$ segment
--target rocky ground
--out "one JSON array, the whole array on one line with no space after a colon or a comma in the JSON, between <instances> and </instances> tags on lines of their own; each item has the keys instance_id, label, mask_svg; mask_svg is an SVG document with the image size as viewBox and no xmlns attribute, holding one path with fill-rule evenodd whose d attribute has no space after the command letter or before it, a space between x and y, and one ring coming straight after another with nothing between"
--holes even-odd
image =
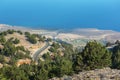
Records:
<instances>
[{"instance_id":1,"label":"rocky ground","mask_svg":"<svg viewBox=\"0 0 120 80\"><path fill-rule=\"evenodd\" d=\"M88 71L80 72L79 74L75 74L72 76L65 76L61 78L53 78L49 80L120 80L120 70L107 68L103 68L105 69L99 69Z\"/></svg>"}]
</instances>

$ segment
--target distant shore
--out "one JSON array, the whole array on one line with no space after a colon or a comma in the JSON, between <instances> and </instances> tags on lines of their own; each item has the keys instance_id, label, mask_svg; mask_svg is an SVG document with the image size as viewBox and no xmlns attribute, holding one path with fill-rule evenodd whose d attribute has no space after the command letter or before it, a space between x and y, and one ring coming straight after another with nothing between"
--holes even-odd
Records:
<instances>
[{"instance_id":1,"label":"distant shore","mask_svg":"<svg viewBox=\"0 0 120 80\"><path fill-rule=\"evenodd\" d=\"M44 36L48 38L56 39L57 40L61 40L74 45L75 46L84 46L88 41L92 40L96 40L103 43L108 41L113 42L117 40L120 40L120 36L119 38L120 32L118 32L111 30L101 30L93 28L87 28L75 29L66 31L61 29L62 30L52 30L42 29L38 29L34 28L36 29L20 26L13 26L4 24L0 24L0 31L3 31L9 29L22 30L20 31L26 32L26 31L30 32L34 34L39 34Z\"/></svg>"}]
</instances>

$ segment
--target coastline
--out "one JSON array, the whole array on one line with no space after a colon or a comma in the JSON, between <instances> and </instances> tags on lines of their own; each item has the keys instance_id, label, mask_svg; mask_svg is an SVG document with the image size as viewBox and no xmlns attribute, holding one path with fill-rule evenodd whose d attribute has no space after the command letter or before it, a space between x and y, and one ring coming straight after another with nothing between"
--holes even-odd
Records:
<instances>
[{"instance_id":1,"label":"coastline","mask_svg":"<svg viewBox=\"0 0 120 80\"><path fill-rule=\"evenodd\" d=\"M120 36L119 38L120 32L115 31L111 30L101 30L94 28L88 28L74 29L69 31L68 29L68 31L66 30L67 31L61 30L53 30L41 29L31 28L20 26L15 26L4 24L0 24L0 31L2 31L10 29L20 30L24 32L26 32L26 31L31 33L34 34L39 34L44 36L48 38L56 39L57 40L61 40L65 42L69 43L75 46L75 47L80 46L85 46L87 42L93 40L97 40L99 42L103 43L108 41L111 42L115 42L116 40L120 40Z\"/></svg>"}]
</instances>

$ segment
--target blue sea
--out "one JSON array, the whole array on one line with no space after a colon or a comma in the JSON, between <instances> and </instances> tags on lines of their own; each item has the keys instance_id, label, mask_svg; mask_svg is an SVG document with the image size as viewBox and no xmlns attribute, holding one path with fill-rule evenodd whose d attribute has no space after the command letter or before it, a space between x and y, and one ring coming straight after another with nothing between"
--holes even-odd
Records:
<instances>
[{"instance_id":1,"label":"blue sea","mask_svg":"<svg viewBox=\"0 0 120 80\"><path fill-rule=\"evenodd\" d=\"M32 28L36 28L36 29L40 28L49 29L66 29L85 28L94 28L112 30L120 31L120 0L0 0L0 24L6 24L20 26L24 26Z\"/></svg>"}]
</instances>

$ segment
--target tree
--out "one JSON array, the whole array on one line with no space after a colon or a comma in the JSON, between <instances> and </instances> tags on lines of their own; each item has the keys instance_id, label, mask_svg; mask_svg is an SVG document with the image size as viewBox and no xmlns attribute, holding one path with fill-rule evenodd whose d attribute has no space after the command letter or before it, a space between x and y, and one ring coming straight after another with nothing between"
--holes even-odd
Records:
<instances>
[{"instance_id":1,"label":"tree","mask_svg":"<svg viewBox=\"0 0 120 80\"><path fill-rule=\"evenodd\" d=\"M62 59L60 67L60 71L62 76L66 74L67 75L71 75L73 72L72 63L73 65L72 61L71 61L68 59Z\"/></svg>"},{"instance_id":2,"label":"tree","mask_svg":"<svg viewBox=\"0 0 120 80\"><path fill-rule=\"evenodd\" d=\"M48 72L49 71L45 70L46 69L42 67L40 70L41 71L37 71L39 72L35 75L35 80L48 80Z\"/></svg>"},{"instance_id":3,"label":"tree","mask_svg":"<svg viewBox=\"0 0 120 80\"><path fill-rule=\"evenodd\" d=\"M0 63L4 63L5 62L4 57L3 55L0 55Z\"/></svg>"},{"instance_id":4,"label":"tree","mask_svg":"<svg viewBox=\"0 0 120 80\"><path fill-rule=\"evenodd\" d=\"M7 33L12 34L16 31L12 30L14 29L10 30L11 29L7 30Z\"/></svg>"},{"instance_id":5,"label":"tree","mask_svg":"<svg viewBox=\"0 0 120 80\"><path fill-rule=\"evenodd\" d=\"M15 39L13 42L15 44L21 43L20 42L20 40L16 38Z\"/></svg>"},{"instance_id":6,"label":"tree","mask_svg":"<svg viewBox=\"0 0 120 80\"><path fill-rule=\"evenodd\" d=\"M5 37L4 36L0 36L0 43L5 43L6 41Z\"/></svg>"},{"instance_id":7,"label":"tree","mask_svg":"<svg viewBox=\"0 0 120 80\"><path fill-rule=\"evenodd\" d=\"M60 47L59 43L57 43L53 42L53 43L54 44L50 45L56 49L60 48Z\"/></svg>"},{"instance_id":8,"label":"tree","mask_svg":"<svg viewBox=\"0 0 120 80\"><path fill-rule=\"evenodd\" d=\"M28 41L32 43L32 44L36 44L37 42L36 38L33 36L29 36L28 39Z\"/></svg>"},{"instance_id":9,"label":"tree","mask_svg":"<svg viewBox=\"0 0 120 80\"><path fill-rule=\"evenodd\" d=\"M5 67L0 70L0 74L1 72L6 79L7 77L7 80L29 80L28 77L29 76L26 76L24 71L14 66L10 67Z\"/></svg>"},{"instance_id":10,"label":"tree","mask_svg":"<svg viewBox=\"0 0 120 80\"><path fill-rule=\"evenodd\" d=\"M74 61L73 68L76 73L82 71L84 68L83 69L84 65L82 59L83 61L83 59L81 55L79 53L76 57L76 59Z\"/></svg>"},{"instance_id":11,"label":"tree","mask_svg":"<svg viewBox=\"0 0 120 80\"><path fill-rule=\"evenodd\" d=\"M73 69L72 66L73 62L70 60L63 57L60 57L58 54L55 58L54 62L51 63L52 67L52 68L49 72L49 76L50 78L58 76L56 77L62 77L64 75L71 75L73 73Z\"/></svg>"},{"instance_id":12,"label":"tree","mask_svg":"<svg viewBox=\"0 0 120 80\"><path fill-rule=\"evenodd\" d=\"M49 51L55 53L57 52L57 49L53 48L55 47L50 47Z\"/></svg>"},{"instance_id":13,"label":"tree","mask_svg":"<svg viewBox=\"0 0 120 80\"><path fill-rule=\"evenodd\" d=\"M16 51L16 47L14 46L12 42L6 42L4 45L3 52L4 50L4 55L9 56L13 56L14 55Z\"/></svg>"},{"instance_id":14,"label":"tree","mask_svg":"<svg viewBox=\"0 0 120 80\"><path fill-rule=\"evenodd\" d=\"M8 32L4 31L0 33L0 35L5 36L8 34L6 33Z\"/></svg>"},{"instance_id":15,"label":"tree","mask_svg":"<svg viewBox=\"0 0 120 80\"><path fill-rule=\"evenodd\" d=\"M25 35L28 36L31 34L29 32L25 32Z\"/></svg>"},{"instance_id":16,"label":"tree","mask_svg":"<svg viewBox=\"0 0 120 80\"><path fill-rule=\"evenodd\" d=\"M86 70L91 70L99 68L107 67L111 66L111 55L110 51L109 51L103 46L99 43L98 43L95 41L91 42L88 42L84 49L81 53L80 52L77 58L76 57L76 62L74 62L78 64L73 64L77 66L75 67L79 69L79 66L81 69L81 67Z\"/></svg>"},{"instance_id":17,"label":"tree","mask_svg":"<svg viewBox=\"0 0 120 80\"><path fill-rule=\"evenodd\" d=\"M47 54L43 54L43 56L42 56L45 60L49 60L50 62L51 57L49 52L45 53Z\"/></svg>"},{"instance_id":18,"label":"tree","mask_svg":"<svg viewBox=\"0 0 120 80\"><path fill-rule=\"evenodd\" d=\"M120 69L120 44L116 46L111 50L113 50L112 59L112 67L115 68Z\"/></svg>"},{"instance_id":19,"label":"tree","mask_svg":"<svg viewBox=\"0 0 120 80\"><path fill-rule=\"evenodd\" d=\"M17 33L19 33L21 36L23 34L22 31L18 30Z\"/></svg>"},{"instance_id":20,"label":"tree","mask_svg":"<svg viewBox=\"0 0 120 80\"><path fill-rule=\"evenodd\" d=\"M29 32L24 33L26 34L27 40L33 44L36 44L37 42L36 35L34 34L31 35Z\"/></svg>"}]
</instances>

